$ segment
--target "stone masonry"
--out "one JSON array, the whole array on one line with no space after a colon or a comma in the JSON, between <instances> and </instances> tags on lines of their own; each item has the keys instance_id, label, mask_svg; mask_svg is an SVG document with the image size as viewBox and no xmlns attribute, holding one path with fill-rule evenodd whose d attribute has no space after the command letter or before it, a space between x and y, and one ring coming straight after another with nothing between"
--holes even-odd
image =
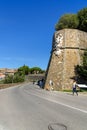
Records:
<instances>
[{"instance_id":1,"label":"stone masonry","mask_svg":"<svg viewBox=\"0 0 87 130\"><path fill-rule=\"evenodd\" d=\"M82 63L82 55L84 51L87 47L87 33L79 30L73 29L62 29L64 30L57 31L54 33L52 45L51 55L49 61L47 70L45 78L45 83L44 88L49 90L51 89L58 90L71 89L72 85L73 79L75 76L75 66ZM51 84L50 85L50 80L53 83Z\"/></svg>"}]
</instances>

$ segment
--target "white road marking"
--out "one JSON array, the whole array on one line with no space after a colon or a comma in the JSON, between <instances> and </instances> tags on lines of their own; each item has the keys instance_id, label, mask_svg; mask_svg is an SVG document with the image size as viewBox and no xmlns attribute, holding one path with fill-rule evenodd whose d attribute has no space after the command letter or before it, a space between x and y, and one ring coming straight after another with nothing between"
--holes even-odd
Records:
<instances>
[{"instance_id":1,"label":"white road marking","mask_svg":"<svg viewBox=\"0 0 87 130\"><path fill-rule=\"evenodd\" d=\"M55 100L47 98L48 97L42 97L42 94L41 96L34 93L30 93L29 91L26 91L27 93L41 98L55 103L69 108L82 112L86 114L87 114L87 111L82 109L79 109L79 108L68 105Z\"/></svg>"},{"instance_id":2,"label":"white road marking","mask_svg":"<svg viewBox=\"0 0 87 130\"><path fill-rule=\"evenodd\" d=\"M73 109L87 114L87 111L82 109L80 109L76 107L71 106L60 102L50 99L45 98L46 100L51 101L60 105Z\"/></svg>"}]
</instances>

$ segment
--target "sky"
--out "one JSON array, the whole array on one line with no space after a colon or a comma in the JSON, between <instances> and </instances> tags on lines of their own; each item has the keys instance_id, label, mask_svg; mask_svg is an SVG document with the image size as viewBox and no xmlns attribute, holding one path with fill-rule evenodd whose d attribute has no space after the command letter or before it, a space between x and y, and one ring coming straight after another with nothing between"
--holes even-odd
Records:
<instances>
[{"instance_id":1,"label":"sky","mask_svg":"<svg viewBox=\"0 0 87 130\"><path fill-rule=\"evenodd\" d=\"M55 31L55 25L58 21L61 16L67 13L76 13L80 10L85 7L87 7L87 0L0 0L0 68L18 68L24 65L26 65L30 67L30 68L35 67L39 67L44 70L46 70L49 61L51 49L52 49L52 38Z\"/></svg>"}]
</instances>

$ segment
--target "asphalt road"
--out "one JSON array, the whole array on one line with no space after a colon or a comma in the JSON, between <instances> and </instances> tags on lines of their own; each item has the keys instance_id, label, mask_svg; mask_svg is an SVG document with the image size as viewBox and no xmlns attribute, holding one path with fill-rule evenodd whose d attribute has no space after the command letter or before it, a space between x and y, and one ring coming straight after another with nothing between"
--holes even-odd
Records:
<instances>
[{"instance_id":1,"label":"asphalt road","mask_svg":"<svg viewBox=\"0 0 87 130\"><path fill-rule=\"evenodd\" d=\"M15 87L9 88L2 90L0 90L0 130L87 130L87 96L80 95L78 96L74 96L70 93L55 92L51 92L41 89L37 86L30 83L31 84L25 84L21 86L17 86Z\"/></svg>"}]
</instances>

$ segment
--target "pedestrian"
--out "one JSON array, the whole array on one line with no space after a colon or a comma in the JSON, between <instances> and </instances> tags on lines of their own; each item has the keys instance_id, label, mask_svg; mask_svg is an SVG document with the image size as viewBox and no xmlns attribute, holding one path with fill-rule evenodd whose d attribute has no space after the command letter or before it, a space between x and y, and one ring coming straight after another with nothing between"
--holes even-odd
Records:
<instances>
[{"instance_id":1,"label":"pedestrian","mask_svg":"<svg viewBox=\"0 0 87 130\"><path fill-rule=\"evenodd\" d=\"M49 82L50 90L53 90L53 81L51 79Z\"/></svg>"},{"instance_id":2,"label":"pedestrian","mask_svg":"<svg viewBox=\"0 0 87 130\"><path fill-rule=\"evenodd\" d=\"M72 87L73 94L73 96L75 92L78 97L77 86L76 81L74 79Z\"/></svg>"}]
</instances>

